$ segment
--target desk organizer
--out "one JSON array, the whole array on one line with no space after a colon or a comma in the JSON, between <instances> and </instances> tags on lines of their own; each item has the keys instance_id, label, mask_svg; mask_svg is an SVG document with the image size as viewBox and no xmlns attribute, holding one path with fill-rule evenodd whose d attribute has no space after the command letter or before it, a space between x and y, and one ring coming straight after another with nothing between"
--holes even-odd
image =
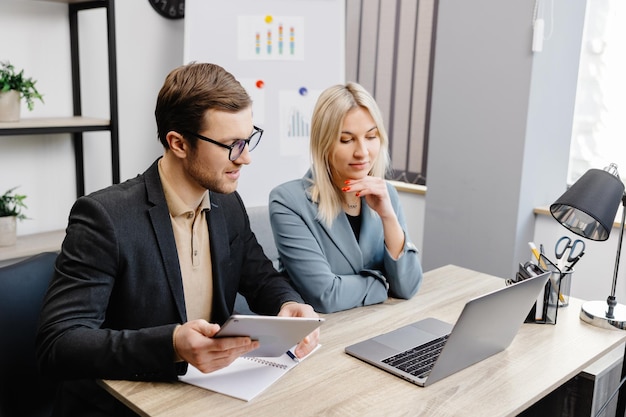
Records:
<instances>
[{"instance_id":1,"label":"desk organizer","mask_svg":"<svg viewBox=\"0 0 626 417\"><path fill-rule=\"evenodd\" d=\"M566 307L569 303L569 295L573 270L562 271L549 259L542 254L537 264L530 261L519 265L519 269L514 280L507 280L507 285L535 276L547 271L551 272L550 276L543 291L539 295L536 302L532 307L524 322L529 323L556 324L558 311L559 307Z\"/></svg>"}]
</instances>

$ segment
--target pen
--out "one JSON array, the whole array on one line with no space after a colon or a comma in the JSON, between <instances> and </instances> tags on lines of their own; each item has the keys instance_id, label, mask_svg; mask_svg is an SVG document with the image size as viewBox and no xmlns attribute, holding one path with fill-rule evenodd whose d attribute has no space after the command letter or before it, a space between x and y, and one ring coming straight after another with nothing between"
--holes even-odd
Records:
<instances>
[{"instance_id":1,"label":"pen","mask_svg":"<svg viewBox=\"0 0 626 417\"><path fill-rule=\"evenodd\" d=\"M547 268L545 264L541 258L541 256L534 242L528 242L529 248L530 246L531 251L537 260L540 264L540 265L545 271Z\"/></svg>"},{"instance_id":2,"label":"pen","mask_svg":"<svg viewBox=\"0 0 626 417\"><path fill-rule=\"evenodd\" d=\"M285 353L295 362L298 363L301 361L295 356L296 355L289 350Z\"/></svg>"}]
</instances>

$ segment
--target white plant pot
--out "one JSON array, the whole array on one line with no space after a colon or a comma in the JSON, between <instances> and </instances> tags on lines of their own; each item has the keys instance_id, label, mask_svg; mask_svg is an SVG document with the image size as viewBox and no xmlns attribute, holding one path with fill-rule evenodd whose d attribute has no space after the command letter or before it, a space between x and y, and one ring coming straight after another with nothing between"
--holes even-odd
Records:
<instances>
[{"instance_id":1,"label":"white plant pot","mask_svg":"<svg viewBox=\"0 0 626 417\"><path fill-rule=\"evenodd\" d=\"M14 90L10 90L6 92L0 92L0 122L15 122L20 120L20 93Z\"/></svg>"},{"instance_id":2,"label":"white plant pot","mask_svg":"<svg viewBox=\"0 0 626 417\"><path fill-rule=\"evenodd\" d=\"M0 246L11 246L15 245L17 238L16 232L17 222L17 216L5 216L0 218Z\"/></svg>"}]
</instances>

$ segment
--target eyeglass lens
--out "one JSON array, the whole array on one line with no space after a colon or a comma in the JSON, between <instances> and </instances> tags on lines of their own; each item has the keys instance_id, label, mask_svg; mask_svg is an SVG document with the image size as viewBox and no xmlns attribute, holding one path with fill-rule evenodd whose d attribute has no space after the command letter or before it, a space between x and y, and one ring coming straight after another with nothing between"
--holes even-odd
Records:
<instances>
[{"instance_id":1,"label":"eyeglass lens","mask_svg":"<svg viewBox=\"0 0 626 417\"><path fill-rule=\"evenodd\" d=\"M249 151L254 150L259 143L261 138L261 131L257 130L247 139L242 139L235 142L233 148L231 149L229 159L233 161L240 157L243 152L245 148L246 144L248 144Z\"/></svg>"}]
</instances>

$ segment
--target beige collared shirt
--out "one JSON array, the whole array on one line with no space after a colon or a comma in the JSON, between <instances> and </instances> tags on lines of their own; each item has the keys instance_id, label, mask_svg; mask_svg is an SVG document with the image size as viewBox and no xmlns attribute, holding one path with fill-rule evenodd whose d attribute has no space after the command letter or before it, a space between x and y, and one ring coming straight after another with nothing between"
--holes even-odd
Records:
<instances>
[{"instance_id":1,"label":"beige collared shirt","mask_svg":"<svg viewBox=\"0 0 626 417\"><path fill-rule=\"evenodd\" d=\"M213 286L211 258L208 227L206 219L206 211L210 210L210 201L208 191L205 192L200 200L192 206L185 204L175 191L175 187L166 180L159 161L159 173L169 211L171 221L175 238L182 277L186 310L188 321L201 318L210 321L212 307L213 293Z\"/></svg>"}]
</instances>

